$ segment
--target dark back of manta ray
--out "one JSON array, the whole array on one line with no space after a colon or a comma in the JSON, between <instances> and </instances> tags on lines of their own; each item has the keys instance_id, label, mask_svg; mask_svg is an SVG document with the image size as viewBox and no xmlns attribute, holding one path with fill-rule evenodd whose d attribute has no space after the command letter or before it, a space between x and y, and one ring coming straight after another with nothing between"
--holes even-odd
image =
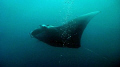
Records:
<instances>
[{"instance_id":1,"label":"dark back of manta ray","mask_svg":"<svg viewBox=\"0 0 120 67\"><path fill-rule=\"evenodd\" d=\"M45 32L42 38L40 36L34 37L41 41L49 45L56 47L64 47L75 48L79 48L80 46L80 38L82 38L78 35L81 35L79 33L80 31L83 32L80 30L77 30L73 32L68 32L67 30L65 31L67 32L65 36L63 33L64 32L65 32L64 30L59 30L62 28L60 27L55 27L54 29L50 29L50 30ZM77 35L74 35L75 34Z\"/></svg>"}]
</instances>

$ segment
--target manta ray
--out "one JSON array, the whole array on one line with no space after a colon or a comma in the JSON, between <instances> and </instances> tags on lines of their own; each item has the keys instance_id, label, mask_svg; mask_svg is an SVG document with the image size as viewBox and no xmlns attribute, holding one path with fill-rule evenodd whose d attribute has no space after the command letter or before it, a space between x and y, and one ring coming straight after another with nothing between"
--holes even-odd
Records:
<instances>
[{"instance_id":1,"label":"manta ray","mask_svg":"<svg viewBox=\"0 0 120 67\"><path fill-rule=\"evenodd\" d=\"M31 32L30 35L35 38L38 39L38 40L43 42L49 45L57 47L64 47L73 48L77 48L81 47L81 40L80 42L82 35L82 34L84 31L84 30L92 18L99 13L100 13L100 11L96 11L94 12L90 12L92 13L85 14L81 16L71 20L64 24L60 26L44 25L40 25L39 28L36 29Z\"/></svg>"}]
</instances>

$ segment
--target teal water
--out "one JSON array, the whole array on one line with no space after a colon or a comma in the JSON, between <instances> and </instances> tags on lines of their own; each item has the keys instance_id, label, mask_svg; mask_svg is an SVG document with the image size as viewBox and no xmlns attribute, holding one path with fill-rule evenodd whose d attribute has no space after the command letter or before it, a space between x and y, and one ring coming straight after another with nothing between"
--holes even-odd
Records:
<instances>
[{"instance_id":1,"label":"teal water","mask_svg":"<svg viewBox=\"0 0 120 67\"><path fill-rule=\"evenodd\" d=\"M0 0L0 67L119 67L120 61L120 4L119 6L120 2L119 0L58 0L60 1L54 0ZM53 47L46 44L35 39L30 37L29 33L39 26L41 24L45 24L59 26L65 23L70 20L80 16L86 13L92 12L94 11L101 11L101 13L100 13L92 19L86 28L82 36L81 43L81 47L77 49Z\"/></svg>"}]
</instances>

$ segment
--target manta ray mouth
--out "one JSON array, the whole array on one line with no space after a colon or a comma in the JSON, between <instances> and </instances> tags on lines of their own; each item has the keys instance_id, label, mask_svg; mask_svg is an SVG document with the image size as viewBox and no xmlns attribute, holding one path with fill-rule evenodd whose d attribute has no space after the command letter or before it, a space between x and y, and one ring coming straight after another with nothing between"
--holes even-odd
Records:
<instances>
[{"instance_id":1,"label":"manta ray mouth","mask_svg":"<svg viewBox=\"0 0 120 67\"><path fill-rule=\"evenodd\" d=\"M36 35L36 37L43 38L45 37L43 36L47 36L45 31L42 32Z\"/></svg>"},{"instance_id":2,"label":"manta ray mouth","mask_svg":"<svg viewBox=\"0 0 120 67\"><path fill-rule=\"evenodd\" d=\"M44 36L48 36L46 35L46 31L41 29L42 28L39 28L35 30L30 33L31 38L39 38L40 39L44 37Z\"/></svg>"}]
</instances>

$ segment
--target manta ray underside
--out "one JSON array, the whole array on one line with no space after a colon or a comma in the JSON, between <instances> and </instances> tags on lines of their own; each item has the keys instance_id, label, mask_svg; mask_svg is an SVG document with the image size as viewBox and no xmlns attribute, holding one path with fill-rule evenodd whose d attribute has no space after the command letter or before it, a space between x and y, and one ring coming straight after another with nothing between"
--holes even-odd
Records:
<instances>
[{"instance_id":1,"label":"manta ray underside","mask_svg":"<svg viewBox=\"0 0 120 67\"><path fill-rule=\"evenodd\" d=\"M75 48L79 48L81 46L80 41L82 34L87 25L92 18L100 12L101 11L94 11L96 12L92 12L81 16L77 18L72 20L65 24L57 27L48 25L40 25L39 28L38 28L31 32L31 36L39 40L52 46L59 47L64 47Z\"/></svg>"}]
</instances>

